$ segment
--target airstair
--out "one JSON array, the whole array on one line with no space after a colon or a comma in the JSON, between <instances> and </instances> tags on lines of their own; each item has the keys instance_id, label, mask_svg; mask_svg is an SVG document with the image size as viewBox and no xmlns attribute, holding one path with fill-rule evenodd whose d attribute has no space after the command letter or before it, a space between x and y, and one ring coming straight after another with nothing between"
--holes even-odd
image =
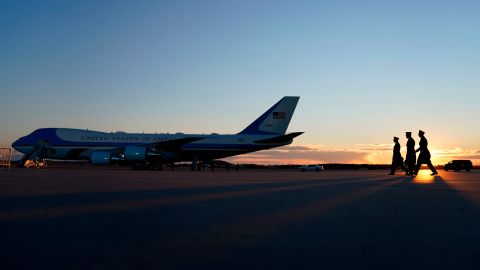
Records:
<instances>
[{"instance_id":1,"label":"airstair","mask_svg":"<svg viewBox=\"0 0 480 270\"><path fill-rule=\"evenodd\" d=\"M21 167L28 168L46 168L47 166L45 159L48 149L48 145L46 140L39 140L39 142L34 146L30 152L24 155L24 156L19 163Z\"/></svg>"}]
</instances>

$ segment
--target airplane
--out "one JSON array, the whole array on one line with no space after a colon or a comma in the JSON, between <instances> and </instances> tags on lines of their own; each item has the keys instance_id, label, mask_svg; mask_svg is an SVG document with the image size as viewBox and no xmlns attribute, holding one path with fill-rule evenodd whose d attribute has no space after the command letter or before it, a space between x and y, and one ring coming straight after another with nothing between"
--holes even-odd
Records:
<instances>
[{"instance_id":1,"label":"airplane","mask_svg":"<svg viewBox=\"0 0 480 270\"><path fill-rule=\"evenodd\" d=\"M302 132L286 133L289 124L299 99L295 96L285 96L279 101L239 133L222 135L214 133L206 135L202 134L185 134L181 133L169 134L155 134L112 132L105 132L68 128L41 128L24 137L20 138L13 143L11 147L24 154L20 166L46 159L67 160L87 160L93 164L110 164L131 165L135 169L160 169L163 164L172 164L176 162L192 162L192 171L199 161L206 162L223 158L291 144L294 138L304 133Z\"/></svg>"}]
</instances>

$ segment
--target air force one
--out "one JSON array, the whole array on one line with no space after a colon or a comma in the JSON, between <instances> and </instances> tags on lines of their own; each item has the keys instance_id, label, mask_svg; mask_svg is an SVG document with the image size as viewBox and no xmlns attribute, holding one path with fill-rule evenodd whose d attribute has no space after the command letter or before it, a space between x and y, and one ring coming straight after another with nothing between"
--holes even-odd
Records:
<instances>
[{"instance_id":1,"label":"air force one","mask_svg":"<svg viewBox=\"0 0 480 270\"><path fill-rule=\"evenodd\" d=\"M304 132L286 133L289 124L299 99L299 97L286 96L239 133L227 135L213 134L206 135L177 133L173 134L155 134L112 132L101 132L81 129L61 128L43 128L35 130L30 134L15 141L11 147L24 154L21 164L44 159L75 160L88 160L94 164L109 164L113 163L131 165L135 168L160 168L162 164L168 164L184 161L192 162L192 169L198 161L206 162L223 158L286 145L292 143L293 139Z\"/></svg>"}]
</instances>

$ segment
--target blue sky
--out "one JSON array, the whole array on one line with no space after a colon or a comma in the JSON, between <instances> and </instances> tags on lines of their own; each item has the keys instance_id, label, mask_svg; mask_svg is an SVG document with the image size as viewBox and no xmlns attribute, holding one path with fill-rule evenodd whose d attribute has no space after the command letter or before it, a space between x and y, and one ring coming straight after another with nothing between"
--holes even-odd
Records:
<instances>
[{"instance_id":1,"label":"blue sky","mask_svg":"<svg viewBox=\"0 0 480 270\"><path fill-rule=\"evenodd\" d=\"M236 133L284 95L299 95L301 99L289 131L305 131L292 148L243 157L255 162L299 160L306 162L389 162L392 135L402 136L405 130L426 130L432 149L436 150L439 162L461 154L480 160L480 128L476 123L480 110L478 103L480 96L480 34L480 4L475 1L14 1L0 0L0 88L2 99L0 119L0 145L10 145L13 140L40 127L71 127L110 131L149 132Z\"/></svg>"}]
</instances>

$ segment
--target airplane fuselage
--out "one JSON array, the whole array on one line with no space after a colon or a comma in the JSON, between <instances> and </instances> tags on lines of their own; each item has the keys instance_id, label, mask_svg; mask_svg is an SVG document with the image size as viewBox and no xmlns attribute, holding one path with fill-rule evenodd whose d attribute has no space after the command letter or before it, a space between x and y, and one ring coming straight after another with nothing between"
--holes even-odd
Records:
<instances>
[{"instance_id":1,"label":"airplane fuselage","mask_svg":"<svg viewBox=\"0 0 480 270\"><path fill-rule=\"evenodd\" d=\"M24 154L23 163L29 160L50 159L77 160L88 160L95 164L123 163L130 164L155 164L170 163L182 161L208 161L272 148L290 144L295 137L299 136L303 132L286 133L290 121L298 101L299 97L284 97L242 131L236 134L185 134L181 133L169 134L156 134L113 132L105 132L67 128L43 128L35 130L30 134L19 139L12 144L15 149Z\"/></svg>"},{"instance_id":2,"label":"airplane fuselage","mask_svg":"<svg viewBox=\"0 0 480 270\"><path fill-rule=\"evenodd\" d=\"M186 138L192 138L199 137L198 141L185 144L179 147L178 161L187 161L197 157L200 160L209 160L222 158L285 145L290 144L292 139L278 143L257 143L256 141L264 140L273 137L272 135L258 135L236 134L228 135L210 134L206 135L202 134L165 133L145 134L147 133L103 132L79 129L59 128L44 128L35 131L29 135L21 138L13 143L13 147L18 151L25 154L30 152L41 140L45 140L47 146L47 150L44 157L52 159L88 160L93 152L98 151L113 151L128 146L140 146Z\"/></svg>"}]
</instances>

